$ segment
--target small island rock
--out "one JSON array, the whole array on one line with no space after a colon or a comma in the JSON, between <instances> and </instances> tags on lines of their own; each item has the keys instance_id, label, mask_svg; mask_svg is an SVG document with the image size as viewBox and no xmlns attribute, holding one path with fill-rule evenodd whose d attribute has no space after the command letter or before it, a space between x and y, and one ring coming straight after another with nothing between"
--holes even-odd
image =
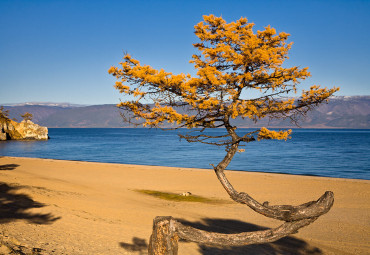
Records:
<instances>
[{"instance_id":1,"label":"small island rock","mask_svg":"<svg viewBox=\"0 0 370 255\"><path fill-rule=\"evenodd\" d=\"M30 120L24 120L18 123L10 119L0 119L0 141L11 140L48 140L48 128L40 126L34 123Z\"/></svg>"}]
</instances>

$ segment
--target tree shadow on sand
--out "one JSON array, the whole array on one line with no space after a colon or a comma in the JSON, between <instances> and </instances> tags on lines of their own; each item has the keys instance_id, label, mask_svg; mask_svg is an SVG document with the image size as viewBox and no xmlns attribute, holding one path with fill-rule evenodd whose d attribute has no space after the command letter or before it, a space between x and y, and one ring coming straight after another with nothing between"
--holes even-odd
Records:
<instances>
[{"instance_id":1,"label":"tree shadow on sand","mask_svg":"<svg viewBox=\"0 0 370 255\"><path fill-rule=\"evenodd\" d=\"M6 164L4 165L0 165L0 171L7 170L13 170L21 165L15 164Z\"/></svg>"},{"instance_id":2,"label":"tree shadow on sand","mask_svg":"<svg viewBox=\"0 0 370 255\"><path fill-rule=\"evenodd\" d=\"M269 255L277 255L281 254L288 255L305 255L309 254L314 255L319 255L323 254L319 248L312 246L300 239L289 236L272 243L258 244L236 247L214 247L198 244L200 254L207 255L237 255L246 254ZM198 222L191 222L181 219L177 219L183 224L207 231L220 233L231 234L245 232L258 231L267 229L267 228L241 221L225 219L214 219L206 218ZM139 252L136 254L147 254L148 245L146 240L136 237L134 237L131 244L121 242L120 246L126 250L132 252ZM178 247L182 247L180 243Z\"/></svg>"},{"instance_id":3,"label":"tree shadow on sand","mask_svg":"<svg viewBox=\"0 0 370 255\"><path fill-rule=\"evenodd\" d=\"M45 206L44 204L34 201L31 197L25 194L14 193L22 186L12 186L7 184L3 182L0 182L0 224L6 223L17 220L25 220L30 223L37 224L50 224L61 218L59 217L55 217L49 213L48 214L34 213L27 212L27 210L35 208L40 208Z\"/></svg>"},{"instance_id":4,"label":"tree shadow on sand","mask_svg":"<svg viewBox=\"0 0 370 255\"><path fill-rule=\"evenodd\" d=\"M127 251L134 252L138 252L138 254L142 255L147 254L148 246L147 240L136 237L133 237L132 239L132 243L128 243L120 242L119 245Z\"/></svg>"}]
</instances>

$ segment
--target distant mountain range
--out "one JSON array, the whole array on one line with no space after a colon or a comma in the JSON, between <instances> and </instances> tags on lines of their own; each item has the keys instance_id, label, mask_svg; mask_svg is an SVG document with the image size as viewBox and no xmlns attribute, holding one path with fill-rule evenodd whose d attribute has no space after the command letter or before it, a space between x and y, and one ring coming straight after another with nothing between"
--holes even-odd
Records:
<instances>
[{"instance_id":1,"label":"distant mountain range","mask_svg":"<svg viewBox=\"0 0 370 255\"><path fill-rule=\"evenodd\" d=\"M123 121L120 115L120 110L114 104L100 105L90 105L90 106L65 103L37 103L9 104L3 107L8 110L11 118L21 119L20 115L28 112L33 114L33 121L37 124L51 128L111 128L128 127L129 125ZM342 128L365 129L370 129L370 96L351 96L345 97L332 97L328 104L323 104L309 113L307 117L300 122L300 127L305 128ZM234 123L241 127L259 127L263 126L276 127L297 127L288 120L271 120L263 119L256 123L247 119L239 119L234 120Z\"/></svg>"},{"instance_id":2,"label":"distant mountain range","mask_svg":"<svg viewBox=\"0 0 370 255\"><path fill-rule=\"evenodd\" d=\"M2 106L36 106L34 105L43 106L49 106L60 107L64 108L79 107L87 106L89 105L74 104L68 103L64 103L46 102L28 102L24 103L20 103L8 104Z\"/></svg>"}]
</instances>

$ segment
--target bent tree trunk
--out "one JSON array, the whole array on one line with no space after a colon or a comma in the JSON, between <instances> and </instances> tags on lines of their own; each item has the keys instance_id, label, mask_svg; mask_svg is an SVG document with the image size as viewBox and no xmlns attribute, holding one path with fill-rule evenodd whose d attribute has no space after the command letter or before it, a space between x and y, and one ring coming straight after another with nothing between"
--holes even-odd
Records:
<instances>
[{"instance_id":1,"label":"bent tree trunk","mask_svg":"<svg viewBox=\"0 0 370 255\"><path fill-rule=\"evenodd\" d=\"M225 234L208 232L184 225L170 216L164 217L155 217L153 225L153 232L150 239L149 255L176 255L178 248L178 240L181 239L201 244L217 246L240 246L272 242L292 234L297 233L299 229L312 223L319 217L329 211L333 205L334 201L334 194L330 191L326 191L318 200L305 203L297 206L287 205L270 205L267 201L262 203L258 202L246 193L236 191L225 175L224 170L228 165L237 151L239 146L239 142L234 131L229 128L229 132L235 141L231 146L226 149L227 153L223 160L216 166L213 166L216 175L220 182L231 198L236 202L246 205L256 212L268 217L283 221L285 222L278 227L261 231L248 232L244 232L236 234Z\"/></svg>"},{"instance_id":2,"label":"bent tree trunk","mask_svg":"<svg viewBox=\"0 0 370 255\"><path fill-rule=\"evenodd\" d=\"M284 205L276 205L270 206L267 201L262 204L255 200L247 194L242 192L240 193L233 188L222 171L218 172L215 167L216 173L223 185L228 192L231 198L237 202L248 205L251 208L264 216L281 220L286 222L278 227L261 231L246 232L235 234L225 234L209 232L184 225L170 216L163 217L155 217L153 224L153 232L150 238L149 250L148 251L149 255L176 255L178 248L178 240L181 239L202 244L216 246L240 246L273 242L279 239L298 232L299 229L312 223L320 216L328 212L334 203L334 196L332 192L328 191L316 201L312 201L298 206Z\"/></svg>"},{"instance_id":3,"label":"bent tree trunk","mask_svg":"<svg viewBox=\"0 0 370 255\"><path fill-rule=\"evenodd\" d=\"M327 192L326 205L324 205L325 209L321 207L321 198L317 201L307 203L309 208L313 204L320 204L316 211L317 216L296 220L287 221L278 227L261 231L245 232L234 234L226 234L209 232L184 225L170 216L165 217L161 216L154 219L153 226L153 232L150 238L150 242L148 251L149 255L177 255L178 245L178 240L181 239L202 244L216 246L243 246L253 244L259 244L277 241L278 240L291 234L297 233L299 229L312 223L321 215L328 211L334 203L333 195L331 192Z\"/></svg>"},{"instance_id":4,"label":"bent tree trunk","mask_svg":"<svg viewBox=\"0 0 370 255\"><path fill-rule=\"evenodd\" d=\"M226 234L209 232L184 225L170 216L159 216L154 219L153 226L153 232L150 238L149 251L149 255L176 255L178 248L178 240L181 239L201 244L217 246L241 246L253 244L258 244L272 242L298 231L298 229L303 227L315 221L317 218L306 219L293 222L287 222L276 228L260 231L237 233L239 234Z\"/></svg>"},{"instance_id":5,"label":"bent tree trunk","mask_svg":"<svg viewBox=\"0 0 370 255\"><path fill-rule=\"evenodd\" d=\"M308 202L298 206L286 205L269 205L269 202L260 203L244 192L237 192L229 182L221 166L222 161L217 167L214 167L215 173L223 186L233 200L239 203L245 204L255 211L267 217L284 221L286 222L278 227L261 231L246 232L235 234L225 234L208 232L184 225L170 216L155 217L153 224L153 231L151 237L148 251L149 255L176 255L178 250L178 240L181 239L202 244L216 246L240 246L273 242L279 239L298 232L299 229L312 223L320 216L328 212L334 203L334 194L329 190L316 201Z\"/></svg>"}]
</instances>

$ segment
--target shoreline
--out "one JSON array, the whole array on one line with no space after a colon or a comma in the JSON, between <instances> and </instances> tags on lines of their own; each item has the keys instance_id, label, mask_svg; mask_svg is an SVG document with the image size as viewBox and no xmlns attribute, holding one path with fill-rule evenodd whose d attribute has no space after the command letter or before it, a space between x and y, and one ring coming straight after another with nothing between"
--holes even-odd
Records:
<instances>
[{"instance_id":1,"label":"shoreline","mask_svg":"<svg viewBox=\"0 0 370 255\"><path fill-rule=\"evenodd\" d=\"M6 208L9 203L14 206L0 212L0 234L5 233L26 246L40 248L47 254L138 254L146 250L152 228L152 222L155 216L169 215L210 231L253 231L280 225L280 221L269 219L256 213L245 206L236 203L212 204L196 202L176 202L164 200L135 192L135 190L144 189L176 193L188 192L204 197L225 200L230 200L212 170L205 169L121 164L32 158L0 156L0 195L0 208ZM237 190L246 192L261 202L268 200L273 204L299 204L318 199L326 190L333 190L336 199L332 209L312 224L300 230L298 234L292 235L274 243L230 248L219 248L200 246L194 243L179 242L179 254L291 254L367 254L370 249L370 181L366 180L254 172L226 170L226 174ZM25 208L20 205L22 201L28 201Z\"/></svg>"},{"instance_id":2,"label":"shoreline","mask_svg":"<svg viewBox=\"0 0 370 255\"><path fill-rule=\"evenodd\" d=\"M142 164L144 165L136 164L127 164L121 163L105 162L91 161L63 159L42 158L32 157L24 157L4 156L0 156L0 158L2 157L6 158L23 159L37 159L44 160L63 161L80 162L84 163L103 164L121 165L126 166L137 166L135 167L144 166L152 167L173 168L179 168L183 169L196 170L209 171L213 172L212 168L206 169L208 168L198 168L182 167L172 166L152 165L148 165ZM264 174L279 175L296 176L317 178L340 179L355 181L370 181L369 179L353 178L335 177L315 175L313 173L312 175L308 174L295 174L280 172L270 172L250 171L242 170L226 169L225 172L230 172L251 173Z\"/></svg>"},{"instance_id":3,"label":"shoreline","mask_svg":"<svg viewBox=\"0 0 370 255\"><path fill-rule=\"evenodd\" d=\"M300 128L295 127L291 126L268 126L268 128L279 129L284 129L301 130L305 130L309 129L316 130L351 130L349 131L359 130L370 131L370 128L359 128L339 127L331 127L327 126L323 127L312 126L308 126ZM149 129L151 128L141 127L47 127L49 130L49 128L56 129ZM238 129L257 129L262 127L247 127L239 126ZM189 130L186 128L180 128L176 130ZM224 129L222 128L214 128L217 129Z\"/></svg>"}]
</instances>

